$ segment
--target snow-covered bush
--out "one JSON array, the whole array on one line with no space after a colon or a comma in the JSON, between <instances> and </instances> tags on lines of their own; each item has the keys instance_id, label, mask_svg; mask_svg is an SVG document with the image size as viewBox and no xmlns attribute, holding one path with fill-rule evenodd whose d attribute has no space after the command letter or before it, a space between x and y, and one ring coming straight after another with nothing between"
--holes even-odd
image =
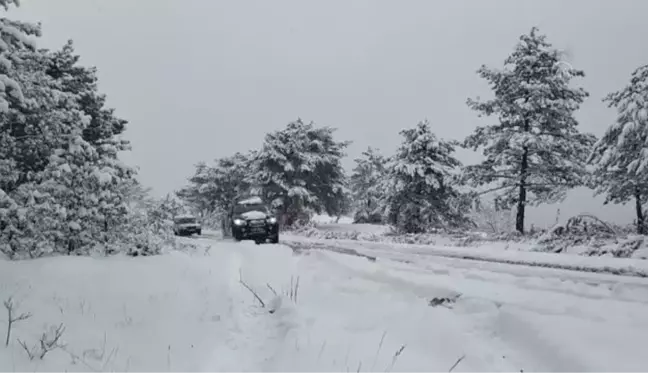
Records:
<instances>
[{"instance_id":1,"label":"snow-covered bush","mask_svg":"<svg viewBox=\"0 0 648 373\"><path fill-rule=\"evenodd\" d=\"M127 212L120 186L133 177L134 171L117 160L117 153L125 149L121 141L107 137L93 145L84 138L84 132L93 121L113 120L107 117L93 118L84 112L80 103L85 92L92 92L94 88L90 86L84 91L77 87L67 92L64 84L46 73L56 57L45 51L19 53L21 63L16 63L16 81L22 83L24 99L23 105L11 109L3 118L8 128L3 134L9 147L4 149L6 157L13 160L13 177L0 178L0 187L5 192L0 212L0 247L12 257L35 257L56 253L84 255L97 243L109 241L111 235L117 230Z\"/></svg>"},{"instance_id":2,"label":"snow-covered bush","mask_svg":"<svg viewBox=\"0 0 648 373\"><path fill-rule=\"evenodd\" d=\"M645 237L632 234L633 226L616 226L589 215L580 215L569 219L566 224L557 225L551 230L525 234L514 231L499 233L488 233L483 231L462 229L452 230L439 230L435 232L408 234L396 229L384 231L380 233L357 230L338 231L321 229L314 225L292 230L289 233L315 239L336 240L352 240L394 244L464 247L478 247L488 250L506 249L555 253L562 253L589 256L610 256L622 258L648 259L648 241Z\"/></svg>"},{"instance_id":3,"label":"snow-covered bush","mask_svg":"<svg viewBox=\"0 0 648 373\"><path fill-rule=\"evenodd\" d=\"M563 224L558 224L540 236L532 250L537 251L558 253L570 251L573 247L583 247L587 248L581 254L589 256L610 255L617 257L630 257L637 250L643 246L643 240L638 240L633 236L628 234L628 227L618 227L604 221L590 214L580 214L569 219Z\"/></svg>"},{"instance_id":4,"label":"snow-covered bush","mask_svg":"<svg viewBox=\"0 0 648 373\"><path fill-rule=\"evenodd\" d=\"M500 235L513 232L515 225L515 218L514 211L511 209L500 208L495 202L478 200L477 202L468 215L470 220L474 223L477 229L486 232L491 235Z\"/></svg>"},{"instance_id":5,"label":"snow-covered bush","mask_svg":"<svg viewBox=\"0 0 648 373\"><path fill-rule=\"evenodd\" d=\"M334 128L324 126L319 127L312 123L305 123L299 119L290 123L283 129L267 134L261 150L253 152L250 174L248 180L280 213L283 226L291 226L298 222L302 223L307 212L312 211L319 213L325 212L332 216L338 215L345 209L344 196L349 194L345 174L341 162L349 142L339 142L334 139Z\"/></svg>"},{"instance_id":6,"label":"snow-covered bush","mask_svg":"<svg viewBox=\"0 0 648 373\"><path fill-rule=\"evenodd\" d=\"M230 208L234 198L246 192L250 187L246 179L250 172L250 154L235 153L233 156L216 159L212 166L202 162L197 164L193 176L189 178L189 184L177 192L177 196L191 208L196 214L202 218L204 224L220 228L223 217Z\"/></svg>"},{"instance_id":7,"label":"snow-covered bush","mask_svg":"<svg viewBox=\"0 0 648 373\"><path fill-rule=\"evenodd\" d=\"M94 252L106 255L121 253L131 256L145 256L156 255L168 250L176 250L185 251L196 246L186 241L177 239L173 233L173 220L175 216L187 213L187 206L183 205L170 194L163 198L157 199L150 196L150 190L143 188L134 180L126 192L128 209L128 213L124 216L124 220L120 230L115 232L106 243L95 246Z\"/></svg>"},{"instance_id":8,"label":"snow-covered bush","mask_svg":"<svg viewBox=\"0 0 648 373\"><path fill-rule=\"evenodd\" d=\"M648 249L648 241L645 236L633 235L616 240L613 245L607 244L592 246L581 255L590 256L611 256L619 258L635 258L648 259L646 256L640 257L636 255L642 249Z\"/></svg>"},{"instance_id":9,"label":"snow-covered bush","mask_svg":"<svg viewBox=\"0 0 648 373\"><path fill-rule=\"evenodd\" d=\"M317 228L314 224L308 224L303 226L294 228L289 231L290 233L302 236L320 239L347 240L356 240L377 242L382 240L385 237L381 234L369 233L351 230L349 231L343 231L321 230Z\"/></svg>"},{"instance_id":10,"label":"snow-covered bush","mask_svg":"<svg viewBox=\"0 0 648 373\"><path fill-rule=\"evenodd\" d=\"M4 113L8 112L10 108L21 104L23 100L23 93L19 82L14 79L14 65L16 52L26 50L35 50L35 42L29 36L40 36L41 31L39 25L12 20L2 17L0 20L0 105L0 112ZM18 5L18 0L0 0L0 5L5 11L9 9L10 5Z\"/></svg>"},{"instance_id":11,"label":"snow-covered bush","mask_svg":"<svg viewBox=\"0 0 648 373\"><path fill-rule=\"evenodd\" d=\"M376 149L370 147L362 153L362 157L355 159L356 165L350 178L351 191L353 199L354 223L368 223L375 224L384 222L385 198L385 193L381 190L382 182L387 175L385 165L386 159Z\"/></svg>"},{"instance_id":12,"label":"snow-covered bush","mask_svg":"<svg viewBox=\"0 0 648 373\"><path fill-rule=\"evenodd\" d=\"M387 185L385 189L388 209L387 215L389 223L407 233L422 233L434 228L452 228L468 224L468 220L460 203L461 196L452 182L453 176L462 164L452 155L455 149L453 143L438 139L432 131L428 121L422 121L414 128L401 131L403 142L387 168Z\"/></svg>"},{"instance_id":13,"label":"snow-covered bush","mask_svg":"<svg viewBox=\"0 0 648 373\"><path fill-rule=\"evenodd\" d=\"M130 145L120 137L125 127L126 121L116 117L111 109L105 107L105 96L98 92L96 69L79 66L71 41L56 52L25 46L24 34L40 34L38 26L12 22L3 18L0 22L0 29L4 43L0 43L0 60L11 60L11 65L1 64L0 78L15 100L6 106L9 95L2 96L0 106L5 106L0 112L0 224L0 252L12 259L31 258L59 254L74 255L107 254L124 251L131 254L144 255L156 253L166 240L168 225L151 222L150 211L143 212L130 206L135 170L118 160L118 152L129 150ZM10 2L4 1L0 5L6 6Z\"/></svg>"}]
</instances>

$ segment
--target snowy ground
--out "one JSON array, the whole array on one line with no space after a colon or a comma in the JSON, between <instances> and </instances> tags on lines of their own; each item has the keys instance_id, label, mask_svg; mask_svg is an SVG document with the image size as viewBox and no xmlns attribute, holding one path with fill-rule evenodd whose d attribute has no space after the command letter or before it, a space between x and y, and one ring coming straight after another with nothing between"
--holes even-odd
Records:
<instances>
[{"instance_id":1,"label":"snowy ground","mask_svg":"<svg viewBox=\"0 0 648 373\"><path fill-rule=\"evenodd\" d=\"M459 358L465 356L453 371L642 371L648 366L645 348L648 343L648 279L437 257L418 261L397 261L380 257L376 260L311 248L303 243L290 243L306 248L295 253L285 245L258 245L220 240L217 235L194 239L209 249L147 258L92 258L66 257L17 262L0 261L0 301L12 296L20 305L15 313L32 312L32 318L14 324L8 349L0 345L0 371L436 371L448 371ZM41 360L30 361L17 340L33 346L49 325L64 324L63 347L50 352ZM457 299L454 303L433 307L428 303L435 298ZM259 295L267 306L263 307L240 282L240 278Z\"/></svg>"},{"instance_id":2,"label":"snowy ground","mask_svg":"<svg viewBox=\"0 0 648 373\"><path fill-rule=\"evenodd\" d=\"M599 269L611 263L613 267L625 272L634 272L648 276L648 262L644 262L648 257L648 239L642 236L630 235L601 240L596 238L577 240L562 240L541 242L543 237L514 240L499 240L488 238L486 234L475 232L465 232L461 234L414 234L406 235L393 233L389 226L369 224L352 224L352 219L345 217L336 222L334 217L316 216L313 220L315 226L311 226L289 233L290 239L309 242L328 242L328 245L338 245L342 241L347 246L352 244L356 247L370 248L380 250L404 252L408 255L414 254L423 255L469 256L485 260L514 262L527 261L565 267L592 266ZM612 254L631 247L636 241L638 245L627 260L620 261ZM559 256L545 250L547 245L562 249Z\"/></svg>"}]
</instances>

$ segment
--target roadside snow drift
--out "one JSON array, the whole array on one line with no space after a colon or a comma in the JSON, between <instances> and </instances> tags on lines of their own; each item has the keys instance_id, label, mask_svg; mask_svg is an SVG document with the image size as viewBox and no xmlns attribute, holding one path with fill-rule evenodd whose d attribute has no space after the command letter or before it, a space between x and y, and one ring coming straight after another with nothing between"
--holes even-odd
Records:
<instances>
[{"instance_id":1,"label":"roadside snow drift","mask_svg":"<svg viewBox=\"0 0 648 373\"><path fill-rule=\"evenodd\" d=\"M3 301L11 297L16 304L14 314L31 312L31 318L12 325L12 335L8 348L0 347L0 371L134 371L201 370L201 363L221 337L223 330L220 319L227 309L225 300L228 293L222 274L202 258L176 253L164 256L141 258L119 257L96 259L85 257L58 257L19 262L0 261L0 297ZM52 326L63 325L65 329L60 341L61 348L55 348L40 359L30 360L19 339L29 347L38 346L42 334ZM1 320L6 326L6 317Z\"/></svg>"},{"instance_id":2,"label":"roadside snow drift","mask_svg":"<svg viewBox=\"0 0 648 373\"><path fill-rule=\"evenodd\" d=\"M455 259L421 265L357 257L313 249L294 252L286 246L218 241L212 238L193 239L209 245L209 250L142 258L101 258L59 257L20 262L0 261L0 300L13 299L13 318L29 312L33 316L13 323L8 347L0 346L0 371L400 371L447 371L456 364L454 371L610 370L614 371L643 370L648 364L643 350L648 343L648 284L644 279L586 274L588 278L568 277L567 271L532 270L509 266L498 270ZM62 335L40 359L39 342L44 332L62 325ZM31 361L22 343L34 357Z\"/></svg>"}]
</instances>

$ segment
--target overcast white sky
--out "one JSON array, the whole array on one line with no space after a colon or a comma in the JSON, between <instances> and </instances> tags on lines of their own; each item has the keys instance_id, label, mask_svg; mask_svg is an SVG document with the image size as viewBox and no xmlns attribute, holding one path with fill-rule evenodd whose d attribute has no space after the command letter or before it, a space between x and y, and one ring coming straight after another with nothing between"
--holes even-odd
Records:
<instances>
[{"instance_id":1,"label":"overcast white sky","mask_svg":"<svg viewBox=\"0 0 648 373\"><path fill-rule=\"evenodd\" d=\"M428 117L440 137L462 139L481 122L464 104L468 97L489 95L488 87L475 73L481 64L500 66L522 33L537 25L556 47L569 51L572 65L585 71L588 76L579 81L592 95L578 114L583 130L600 135L616 115L600 101L605 94L626 84L633 69L648 62L646 45L648 1L642 0L446 1L424 0L104 0L22 0L21 9L10 11L9 16L43 23L42 47L58 48L71 37L84 64L98 66L102 91L108 94L108 103L130 123L126 134L134 149L124 160L140 167L140 179L161 195L181 187L192 173L194 164L260 146L265 132L280 128L298 117L339 128L339 139L353 140L347 165L369 145L391 153L400 143L398 131ZM561 208L563 217L587 211L621 222L630 222L634 215L631 207L601 207L601 199L593 200L589 190L575 190ZM528 221L543 225L554 221L557 206L548 206L531 212ZM460 152L461 161L472 163L480 158L474 153Z\"/></svg>"}]
</instances>

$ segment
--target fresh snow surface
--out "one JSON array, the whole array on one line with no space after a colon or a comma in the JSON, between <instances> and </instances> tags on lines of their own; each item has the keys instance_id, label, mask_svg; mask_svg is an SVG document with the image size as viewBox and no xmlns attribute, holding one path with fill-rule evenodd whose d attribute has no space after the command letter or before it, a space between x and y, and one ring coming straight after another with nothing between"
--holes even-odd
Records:
<instances>
[{"instance_id":1,"label":"fresh snow surface","mask_svg":"<svg viewBox=\"0 0 648 373\"><path fill-rule=\"evenodd\" d=\"M431 245L401 244L370 242L351 240L314 239L306 237L283 234L283 241L318 246L316 247L339 249L338 251L353 251L364 255L375 256L386 259L408 262L437 261L441 257L486 262L555 268L591 272L597 272L642 277L648 277L648 261L640 259L632 259L608 257L594 257L558 254L517 251L505 251L491 250L487 247L442 247ZM484 265L479 263L473 265Z\"/></svg>"},{"instance_id":2,"label":"fresh snow surface","mask_svg":"<svg viewBox=\"0 0 648 373\"><path fill-rule=\"evenodd\" d=\"M648 279L526 267L443 258L415 263L379 259L372 262L363 258L316 249L294 252L286 246L223 241L210 234L209 238L183 239L206 246L205 250L175 252L155 257L59 257L17 262L0 261L0 300L13 296L18 305L15 314L31 312L34 316L13 326L9 347L0 346L0 371L447 371L463 356L454 371L641 371L648 367L648 356L643 352L648 344ZM33 346L46 328L62 323L66 327L62 340L66 347L51 351L42 359L30 361L16 339ZM427 304L434 298L457 298L456 303L433 308ZM266 305L264 309L240 281L256 291Z\"/></svg>"},{"instance_id":3,"label":"fresh snow surface","mask_svg":"<svg viewBox=\"0 0 648 373\"><path fill-rule=\"evenodd\" d=\"M253 210L255 211L250 211L242 214L242 216L246 219L265 219L267 216L265 212L259 211Z\"/></svg>"},{"instance_id":4,"label":"fresh snow surface","mask_svg":"<svg viewBox=\"0 0 648 373\"><path fill-rule=\"evenodd\" d=\"M326 224L317 225L317 229L326 232L358 232L364 234L383 235L390 231L390 227L384 225L364 224L357 224L335 223L330 223Z\"/></svg>"},{"instance_id":5,"label":"fresh snow surface","mask_svg":"<svg viewBox=\"0 0 648 373\"><path fill-rule=\"evenodd\" d=\"M390 227L386 225L370 224L353 224L353 217L343 216L336 223L337 218L326 215L315 215L310 219L314 223L318 230L325 232L338 232L342 233L357 232L363 234L383 235L391 231Z\"/></svg>"},{"instance_id":6,"label":"fresh snow surface","mask_svg":"<svg viewBox=\"0 0 648 373\"><path fill-rule=\"evenodd\" d=\"M466 246L459 246L449 237L440 234L427 237L430 243L401 243L389 242L393 237L384 236L391 230L388 226L382 225L342 223L316 223L316 229L308 233L316 233L312 236L304 236L300 234L284 234L283 241L314 244L319 246L336 247L355 251L366 255L377 256L394 260L407 261L433 260L437 257L459 258L495 262L519 264L596 272L604 272L643 277L648 277L648 249L638 249L633 258L618 258L610 256L580 256L589 248L584 245L567 248L563 253L534 252L535 242L513 242L501 241L483 242ZM344 239L338 237L349 237L356 235L356 239Z\"/></svg>"},{"instance_id":7,"label":"fresh snow surface","mask_svg":"<svg viewBox=\"0 0 648 373\"><path fill-rule=\"evenodd\" d=\"M341 226L345 226L353 224L353 218L346 216L342 216L338 222L339 223L335 223L338 217L333 217L326 215L321 215L317 214L312 217L311 221L319 225L328 226L328 225Z\"/></svg>"}]
</instances>

